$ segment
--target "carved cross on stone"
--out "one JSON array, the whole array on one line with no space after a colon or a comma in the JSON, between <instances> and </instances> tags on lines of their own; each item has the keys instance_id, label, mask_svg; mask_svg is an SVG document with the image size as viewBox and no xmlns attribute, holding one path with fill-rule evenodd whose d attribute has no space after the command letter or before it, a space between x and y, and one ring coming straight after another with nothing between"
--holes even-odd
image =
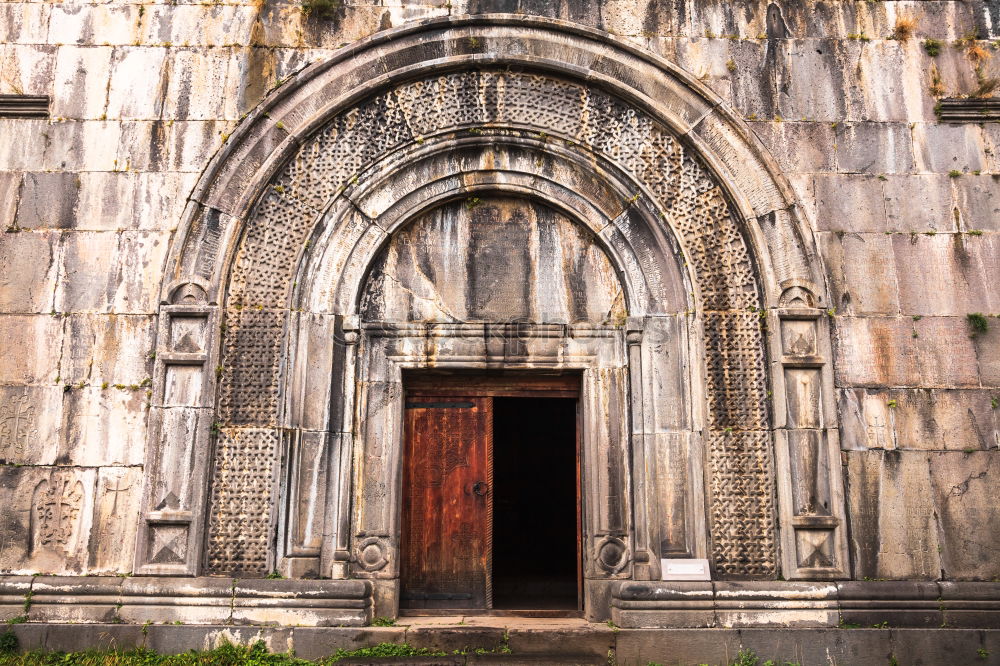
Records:
<instances>
[{"instance_id":1,"label":"carved cross on stone","mask_svg":"<svg viewBox=\"0 0 1000 666\"><path fill-rule=\"evenodd\" d=\"M83 485L73 477L55 477L48 481L42 481L36 486L34 508L37 518L36 529L36 542L43 547L66 549L74 532L83 500Z\"/></svg>"},{"instance_id":2,"label":"carved cross on stone","mask_svg":"<svg viewBox=\"0 0 1000 666\"><path fill-rule=\"evenodd\" d=\"M110 481L106 487L104 492L113 494L113 501L110 513L112 514L116 513L118 497L117 498L118 493L126 491L131 488L131 484L122 488L121 485L122 480L120 478L114 480L114 487L111 487Z\"/></svg>"},{"instance_id":3,"label":"carved cross on stone","mask_svg":"<svg viewBox=\"0 0 1000 666\"><path fill-rule=\"evenodd\" d=\"M0 456L7 458L16 457L22 455L26 449L29 438L35 433L34 426L35 419L34 412L34 407L28 404L29 399L26 391L21 395L14 398L11 403L0 407Z\"/></svg>"}]
</instances>

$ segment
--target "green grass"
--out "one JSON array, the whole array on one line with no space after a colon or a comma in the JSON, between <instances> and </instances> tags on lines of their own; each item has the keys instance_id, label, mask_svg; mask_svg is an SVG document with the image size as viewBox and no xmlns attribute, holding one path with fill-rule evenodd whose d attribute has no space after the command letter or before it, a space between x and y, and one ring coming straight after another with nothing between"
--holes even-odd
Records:
<instances>
[{"instance_id":1,"label":"green grass","mask_svg":"<svg viewBox=\"0 0 1000 666\"><path fill-rule=\"evenodd\" d=\"M246 647L228 644L206 651L193 651L177 655L163 655L141 648L126 650L92 650L77 652L45 652L39 651L17 654L17 642L13 632L0 633L0 666L199 666L203 665L222 666L309 666L330 664L349 658L432 656L446 656L445 652L422 648L416 648L407 644L384 643L354 650L339 649L329 657L315 661L300 659L289 653L270 653L262 640Z\"/></svg>"}]
</instances>

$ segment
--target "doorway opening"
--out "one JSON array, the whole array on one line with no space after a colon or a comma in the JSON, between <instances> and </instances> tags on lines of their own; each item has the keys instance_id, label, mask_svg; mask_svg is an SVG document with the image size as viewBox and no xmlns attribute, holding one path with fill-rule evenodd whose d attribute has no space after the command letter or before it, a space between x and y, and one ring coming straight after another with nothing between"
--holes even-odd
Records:
<instances>
[{"instance_id":1,"label":"doorway opening","mask_svg":"<svg viewBox=\"0 0 1000 666\"><path fill-rule=\"evenodd\" d=\"M582 609L581 492L578 404L580 375L564 376L415 376L405 380L401 582L401 609L408 614L437 614L456 610L501 614L577 615Z\"/></svg>"},{"instance_id":2,"label":"doorway opening","mask_svg":"<svg viewBox=\"0 0 1000 666\"><path fill-rule=\"evenodd\" d=\"M493 511L493 609L579 610L579 594L578 477L576 422L577 400L565 398L494 398L493 421L494 506Z\"/></svg>"}]
</instances>

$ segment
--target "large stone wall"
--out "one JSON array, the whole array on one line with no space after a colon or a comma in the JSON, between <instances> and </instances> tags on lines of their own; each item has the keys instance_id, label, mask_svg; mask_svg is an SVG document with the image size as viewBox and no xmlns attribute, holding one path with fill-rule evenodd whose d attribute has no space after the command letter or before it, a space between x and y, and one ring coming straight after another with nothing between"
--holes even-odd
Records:
<instances>
[{"instance_id":1,"label":"large stone wall","mask_svg":"<svg viewBox=\"0 0 1000 666\"><path fill-rule=\"evenodd\" d=\"M114 573L131 571L142 474L158 300L169 244L199 174L245 114L288 75L376 31L424 18L482 12L510 12L559 18L602 29L668 59L698 77L731 105L772 153L794 189L827 271L853 571L854 578L993 579L1000 575L1000 514L994 508L1000 485L1000 319L988 318L988 331L973 335L968 313L1000 314L1000 125L992 123L939 124L934 96L970 94L977 85L975 45L983 49L983 73L996 76L1000 15L981 2L778 2L475 0L424 4L395 0L337 3L330 17L306 16L298 3L0 3L0 94L51 95L50 119L0 119L0 459L0 570L22 573ZM890 38L900 17L917 19L909 40ZM932 58L922 45L926 38L942 40L940 54Z\"/></svg>"}]
</instances>

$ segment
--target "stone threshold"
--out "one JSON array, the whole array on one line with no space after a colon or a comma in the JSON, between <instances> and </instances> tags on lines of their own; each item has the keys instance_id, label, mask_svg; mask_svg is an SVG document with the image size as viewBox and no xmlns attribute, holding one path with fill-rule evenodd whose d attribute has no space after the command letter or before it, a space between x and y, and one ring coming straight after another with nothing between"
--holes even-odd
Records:
<instances>
[{"instance_id":1,"label":"stone threshold","mask_svg":"<svg viewBox=\"0 0 1000 666\"><path fill-rule=\"evenodd\" d=\"M245 627L214 625L162 625L33 623L12 625L21 650L79 651L90 648L124 650L141 647L167 655L214 648L226 641L246 646L262 640L271 652L291 652L303 659L326 658L341 649L349 651L388 642L445 651L449 657L431 659L403 658L394 663L439 664L501 663L510 666L517 664L617 664L621 666L655 664L728 664L743 650L751 650L760 658L803 665L850 664L854 666L884 666L889 663L910 664L990 664L1000 659L1000 630L885 628L874 629L784 628L621 629L581 621L580 626L558 627L545 620L517 619L513 627L458 625L407 625L387 627ZM344 663L393 663L388 660L344 661Z\"/></svg>"}]
</instances>

